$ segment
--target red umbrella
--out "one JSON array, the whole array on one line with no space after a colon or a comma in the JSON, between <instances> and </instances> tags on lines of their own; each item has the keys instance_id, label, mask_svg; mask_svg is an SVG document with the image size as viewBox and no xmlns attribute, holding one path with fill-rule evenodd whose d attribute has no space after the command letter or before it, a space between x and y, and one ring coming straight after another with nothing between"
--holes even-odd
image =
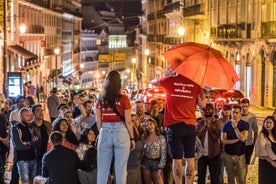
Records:
<instances>
[{"instance_id":1,"label":"red umbrella","mask_svg":"<svg viewBox=\"0 0 276 184\"><path fill-rule=\"evenodd\" d=\"M221 52L207 45L191 42L185 42L187 43L178 44L171 47L168 51L164 53L165 58L169 61L170 65L174 71L192 80L202 86L216 87L225 89L229 89L233 87L235 83L239 80L239 78L236 73L231 64L222 56Z\"/></svg>"}]
</instances>

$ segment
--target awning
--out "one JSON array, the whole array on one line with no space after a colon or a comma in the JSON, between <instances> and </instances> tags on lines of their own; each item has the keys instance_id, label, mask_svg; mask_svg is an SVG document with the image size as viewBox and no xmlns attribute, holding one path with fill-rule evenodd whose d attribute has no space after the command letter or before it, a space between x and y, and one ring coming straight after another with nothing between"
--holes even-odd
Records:
<instances>
[{"instance_id":1,"label":"awning","mask_svg":"<svg viewBox=\"0 0 276 184\"><path fill-rule=\"evenodd\" d=\"M8 50L11 52L21 55L25 60L26 61L34 60L38 59L38 56L37 55L33 53L18 45L14 45L12 46L8 46L7 49Z\"/></svg>"}]
</instances>

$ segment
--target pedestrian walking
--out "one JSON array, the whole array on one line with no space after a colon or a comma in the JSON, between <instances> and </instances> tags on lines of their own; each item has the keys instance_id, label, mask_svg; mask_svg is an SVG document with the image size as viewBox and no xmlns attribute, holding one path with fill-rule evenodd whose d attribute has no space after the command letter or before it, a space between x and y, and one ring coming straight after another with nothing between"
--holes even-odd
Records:
<instances>
[{"instance_id":1,"label":"pedestrian walking","mask_svg":"<svg viewBox=\"0 0 276 184\"><path fill-rule=\"evenodd\" d=\"M59 114L58 107L60 104L59 99L57 95L57 88L53 88L51 91L51 95L47 98L47 105L50 118L50 119L53 124L53 121L57 118Z\"/></svg>"}]
</instances>

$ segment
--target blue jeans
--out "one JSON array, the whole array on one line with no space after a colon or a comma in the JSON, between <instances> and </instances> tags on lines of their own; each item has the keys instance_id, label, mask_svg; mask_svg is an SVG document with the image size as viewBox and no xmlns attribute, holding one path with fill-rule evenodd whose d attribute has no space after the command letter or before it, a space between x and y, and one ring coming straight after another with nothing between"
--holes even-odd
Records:
<instances>
[{"instance_id":1,"label":"blue jeans","mask_svg":"<svg viewBox=\"0 0 276 184\"><path fill-rule=\"evenodd\" d=\"M29 161L17 161L18 172L21 179L22 183L28 183L29 181L33 181L33 180L36 175L36 166L37 168L36 160L31 160Z\"/></svg>"},{"instance_id":2,"label":"blue jeans","mask_svg":"<svg viewBox=\"0 0 276 184\"><path fill-rule=\"evenodd\" d=\"M115 160L114 164L115 172L116 184L126 184L127 172L127 163L130 151L130 139L128 131L124 122L121 123L102 123L102 126L100 130L98 143L97 164L98 162L97 168L98 166L97 177L97 184L107 184L108 176L110 172L110 168L111 162L113 155Z\"/></svg>"}]
</instances>

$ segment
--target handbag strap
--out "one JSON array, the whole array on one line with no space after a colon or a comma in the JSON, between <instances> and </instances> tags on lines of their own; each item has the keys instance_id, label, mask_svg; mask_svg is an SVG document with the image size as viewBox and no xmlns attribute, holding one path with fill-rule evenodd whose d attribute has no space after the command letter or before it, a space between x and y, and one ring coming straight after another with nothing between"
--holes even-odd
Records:
<instances>
[{"instance_id":1,"label":"handbag strap","mask_svg":"<svg viewBox=\"0 0 276 184\"><path fill-rule=\"evenodd\" d=\"M124 122L125 122L125 118L117 109L115 104L115 108L114 106L112 109L120 119ZM102 100L100 100L101 107L102 107ZM101 109L102 109L103 108L101 108Z\"/></svg>"},{"instance_id":2,"label":"handbag strap","mask_svg":"<svg viewBox=\"0 0 276 184\"><path fill-rule=\"evenodd\" d=\"M124 122L125 122L125 117L116 109L116 105L114 108L113 106L113 110L117 115L117 117L118 115L120 119Z\"/></svg>"}]
</instances>

